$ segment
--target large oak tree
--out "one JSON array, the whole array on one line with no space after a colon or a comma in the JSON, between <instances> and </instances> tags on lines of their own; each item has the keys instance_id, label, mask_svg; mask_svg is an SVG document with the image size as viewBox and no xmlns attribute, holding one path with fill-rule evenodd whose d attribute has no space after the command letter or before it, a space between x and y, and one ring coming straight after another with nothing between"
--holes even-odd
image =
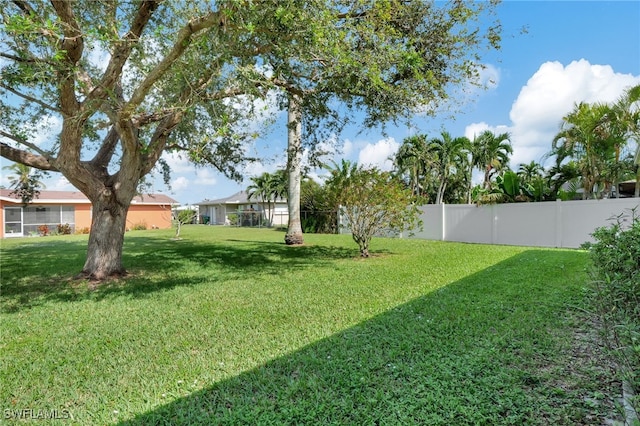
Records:
<instances>
[{"instance_id":1,"label":"large oak tree","mask_svg":"<svg viewBox=\"0 0 640 426\"><path fill-rule=\"evenodd\" d=\"M236 1L100 1L72 2L63 0L39 1L16 0L3 3L0 56L0 155L15 162L44 170L60 172L92 202L92 223L83 275L98 280L125 272L121 260L126 216L130 203L144 177L162 163L161 156L166 149L185 150L194 162L212 164L229 176L238 177L238 166L244 159L243 142L247 139L237 122L251 114L249 98L265 94L259 80L258 56L281 44L294 43L295 35L278 32L276 14L279 2L256 3ZM36 144L35 135L48 130L51 136L49 144Z\"/></svg>"}]
</instances>

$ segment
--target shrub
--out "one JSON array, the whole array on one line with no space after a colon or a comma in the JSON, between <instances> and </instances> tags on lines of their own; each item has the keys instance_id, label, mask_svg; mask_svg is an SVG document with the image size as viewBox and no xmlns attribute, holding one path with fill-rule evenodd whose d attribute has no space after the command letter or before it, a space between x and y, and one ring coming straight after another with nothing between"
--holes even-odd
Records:
<instances>
[{"instance_id":1,"label":"shrub","mask_svg":"<svg viewBox=\"0 0 640 426\"><path fill-rule=\"evenodd\" d=\"M39 232L42 236L48 236L50 233L49 227L46 225L41 225L37 227Z\"/></svg>"},{"instance_id":2,"label":"shrub","mask_svg":"<svg viewBox=\"0 0 640 426\"><path fill-rule=\"evenodd\" d=\"M229 225L234 226L238 225L238 215L234 213L233 214L229 214L228 217Z\"/></svg>"},{"instance_id":3,"label":"shrub","mask_svg":"<svg viewBox=\"0 0 640 426\"><path fill-rule=\"evenodd\" d=\"M419 211L412 203L412 194L403 184L389 173L373 168L359 167L350 171L349 176L341 182L342 187L338 200L341 206L340 211L344 221L341 226L350 230L353 240L358 244L361 257L369 257L369 248L370 242L374 235L393 235L422 226L419 216Z\"/></svg>"},{"instance_id":4,"label":"shrub","mask_svg":"<svg viewBox=\"0 0 640 426\"><path fill-rule=\"evenodd\" d=\"M147 230L148 228L146 222L138 222L133 225L132 230Z\"/></svg>"},{"instance_id":5,"label":"shrub","mask_svg":"<svg viewBox=\"0 0 640 426\"><path fill-rule=\"evenodd\" d=\"M195 211L189 210L183 210L178 213L177 217L177 221L181 224L192 224L195 219L197 215Z\"/></svg>"},{"instance_id":6,"label":"shrub","mask_svg":"<svg viewBox=\"0 0 640 426\"><path fill-rule=\"evenodd\" d=\"M611 226L596 229L592 235L597 242L588 245L593 266L592 272L594 295L592 303L600 316L605 329L605 336L616 360L623 372L623 379L627 381L638 396L631 403L636 413L640 412L640 245L640 218L634 208L629 215L619 215ZM630 218L630 223L624 223Z\"/></svg>"},{"instance_id":7,"label":"shrub","mask_svg":"<svg viewBox=\"0 0 640 426\"><path fill-rule=\"evenodd\" d=\"M61 235L68 235L72 233L72 229L70 225L67 223L63 224L65 225L59 224L57 226L57 233Z\"/></svg>"},{"instance_id":8,"label":"shrub","mask_svg":"<svg viewBox=\"0 0 640 426\"><path fill-rule=\"evenodd\" d=\"M75 230L75 234L89 234L90 232L90 228L88 227L84 227L82 228L78 228Z\"/></svg>"}]
</instances>

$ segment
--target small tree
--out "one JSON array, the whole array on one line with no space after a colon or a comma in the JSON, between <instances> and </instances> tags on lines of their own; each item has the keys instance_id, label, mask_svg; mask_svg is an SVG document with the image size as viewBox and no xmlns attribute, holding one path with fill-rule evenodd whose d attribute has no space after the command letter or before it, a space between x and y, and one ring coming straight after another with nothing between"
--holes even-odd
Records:
<instances>
[{"instance_id":1,"label":"small tree","mask_svg":"<svg viewBox=\"0 0 640 426\"><path fill-rule=\"evenodd\" d=\"M189 209L185 210L180 210L176 216L177 227L176 232L175 239L180 239L181 225L192 223L196 215L195 211Z\"/></svg>"},{"instance_id":2,"label":"small tree","mask_svg":"<svg viewBox=\"0 0 640 426\"><path fill-rule=\"evenodd\" d=\"M341 206L340 211L343 218L346 222L345 226L350 228L354 241L358 244L361 257L369 257L369 244L374 235L388 234L398 234L406 230L412 230L421 226L418 209L412 202L412 195L410 190L406 188L388 172L382 172L376 168L368 168L358 167L344 181L340 197Z\"/></svg>"}]
</instances>

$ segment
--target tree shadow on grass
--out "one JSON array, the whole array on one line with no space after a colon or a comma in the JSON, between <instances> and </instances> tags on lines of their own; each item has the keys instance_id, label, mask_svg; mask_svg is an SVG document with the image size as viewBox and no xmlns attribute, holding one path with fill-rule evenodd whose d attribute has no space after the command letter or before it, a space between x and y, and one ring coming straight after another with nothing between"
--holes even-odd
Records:
<instances>
[{"instance_id":1,"label":"tree shadow on grass","mask_svg":"<svg viewBox=\"0 0 640 426\"><path fill-rule=\"evenodd\" d=\"M568 314L567 301L579 291L574 287L567 287L560 272L565 262L575 262L577 253L533 251L521 254L434 292L397 307L360 324L238 375L219 382L120 424L124 426L198 424L427 424L432 425L497 424L585 424L602 420L585 398L594 390L577 383L560 385L555 381L559 366L549 365L549 360L557 357L560 349L555 339L567 327L562 321ZM538 262L543 256L547 268L554 268L552 281L538 281L532 286L523 284L514 272L524 263ZM219 360L211 359L213 369Z\"/></svg>"},{"instance_id":2,"label":"tree shadow on grass","mask_svg":"<svg viewBox=\"0 0 640 426\"><path fill-rule=\"evenodd\" d=\"M126 278L102 283L93 288L88 281L74 278L82 268L86 254L86 241L48 241L37 245L25 244L2 252L2 290L0 297L3 312L14 312L51 302L63 302L87 299L98 300L123 295L134 297L143 297L153 292L168 290L177 286L187 286L204 281L213 282L224 280L245 279L252 274L263 274L278 275L303 268L326 266L342 259L354 258L357 253L354 249L321 245L310 245L290 247L278 242L231 240L206 242L187 240L174 240L150 237L136 236L126 240L122 261L130 274ZM184 277L191 271L201 271L189 278Z\"/></svg>"}]
</instances>

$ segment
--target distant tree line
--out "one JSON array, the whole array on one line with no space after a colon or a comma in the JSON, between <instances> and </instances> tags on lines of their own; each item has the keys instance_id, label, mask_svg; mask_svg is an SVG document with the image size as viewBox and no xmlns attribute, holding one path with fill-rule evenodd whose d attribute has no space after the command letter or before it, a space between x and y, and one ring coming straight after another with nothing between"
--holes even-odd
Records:
<instances>
[{"instance_id":1,"label":"distant tree line","mask_svg":"<svg viewBox=\"0 0 640 426\"><path fill-rule=\"evenodd\" d=\"M618 101L611 104L597 103L578 103L563 119L558 132L551 142L551 148L544 158L552 159L552 165L546 168L536 160L519 166L516 171L510 168L509 163L513 150L510 133L496 134L487 130L471 139L461 136L456 138L444 130L438 137L428 138L424 133L405 138L393 158L394 169L384 179L400 184L411 195L407 205L417 205L435 203L459 204L472 203L481 204L542 201L618 197L617 186L621 181L636 180L634 197L638 197L640 174L640 107L640 84L625 91ZM344 199L357 175L359 180L365 169L347 160L323 165L328 174L322 183L308 177L302 178L300 205L303 232L338 233L340 207L355 199ZM253 178L248 190L250 198L256 198L265 203L272 215L271 205L277 199L284 199L288 193L286 171L280 170L272 174L266 173ZM482 172L482 181L474 186L472 179L474 171Z\"/></svg>"},{"instance_id":2,"label":"distant tree line","mask_svg":"<svg viewBox=\"0 0 640 426\"><path fill-rule=\"evenodd\" d=\"M563 119L559 130L551 142L551 149L544 158L553 159L553 164L547 168L535 161L519 165L518 170L512 170L508 164L513 151L510 133L495 134L487 130L471 139L452 136L444 131L439 137L429 138L425 135L416 135L405 139L394 157L394 173L412 192L417 201L426 204L492 203L542 201L561 199L618 197L617 187L620 182L635 179L635 197L639 197L640 181L640 85L629 88L615 103L578 103ZM482 183L474 186L471 181L474 169L483 173Z\"/></svg>"}]
</instances>

